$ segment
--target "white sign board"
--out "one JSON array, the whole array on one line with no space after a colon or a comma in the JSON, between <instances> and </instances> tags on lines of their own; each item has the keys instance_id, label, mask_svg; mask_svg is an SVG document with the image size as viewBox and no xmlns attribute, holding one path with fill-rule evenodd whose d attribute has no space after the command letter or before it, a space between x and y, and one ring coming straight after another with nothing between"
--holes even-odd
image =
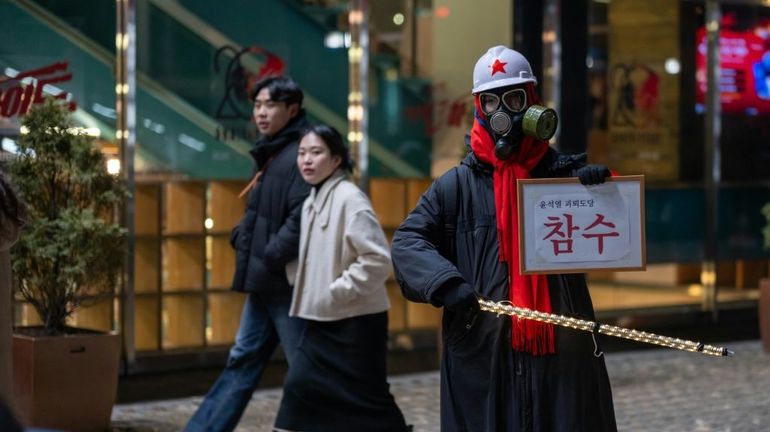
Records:
<instances>
[{"instance_id":1,"label":"white sign board","mask_svg":"<svg viewBox=\"0 0 770 432\"><path fill-rule=\"evenodd\" d=\"M520 267L522 274L574 273L590 270L644 270L646 266L646 248L644 226L644 176L621 176L608 178L607 182L599 185L583 186L577 178L547 179L528 179L518 180L518 199Z\"/></svg>"}]
</instances>

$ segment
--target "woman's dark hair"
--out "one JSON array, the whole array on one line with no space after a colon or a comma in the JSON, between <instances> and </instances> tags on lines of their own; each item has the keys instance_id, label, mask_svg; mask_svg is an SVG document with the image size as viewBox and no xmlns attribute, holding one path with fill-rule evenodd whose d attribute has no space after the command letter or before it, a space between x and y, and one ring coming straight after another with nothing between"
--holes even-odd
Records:
<instances>
[{"instance_id":1,"label":"woman's dark hair","mask_svg":"<svg viewBox=\"0 0 770 432\"><path fill-rule=\"evenodd\" d=\"M333 156L339 156L341 160L340 168L346 172L351 173L354 167L354 163L350 156L349 149L345 144L343 137L335 128L324 124L320 124L307 128L302 135L303 138L310 134L316 134L326 144Z\"/></svg>"},{"instance_id":2,"label":"woman's dark hair","mask_svg":"<svg viewBox=\"0 0 770 432\"><path fill-rule=\"evenodd\" d=\"M263 79L256 83L251 92L250 96L253 101L262 89L267 88L271 101L284 102L288 106L296 104L302 109L303 96L303 92L298 84L291 78L280 76L271 76Z\"/></svg>"}]
</instances>

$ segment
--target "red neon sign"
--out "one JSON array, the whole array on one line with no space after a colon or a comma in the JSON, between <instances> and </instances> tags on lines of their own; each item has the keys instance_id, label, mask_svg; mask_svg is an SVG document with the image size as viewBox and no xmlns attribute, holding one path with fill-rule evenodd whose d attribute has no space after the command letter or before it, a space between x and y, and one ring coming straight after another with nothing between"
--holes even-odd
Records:
<instances>
[{"instance_id":1,"label":"red neon sign","mask_svg":"<svg viewBox=\"0 0 770 432\"><path fill-rule=\"evenodd\" d=\"M15 77L0 77L0 116L5 117L22 116L26 114L32 105L42 103L44 99L43 90L46 85L71 81L72 73L67 71L68 62L59 62L33 70L20 72ZM53 96L53 98L66 101L69 93L63 91ZM75 111L77 104L73 101L68 101L68 111Z\"/></svg>"}]
</instances>

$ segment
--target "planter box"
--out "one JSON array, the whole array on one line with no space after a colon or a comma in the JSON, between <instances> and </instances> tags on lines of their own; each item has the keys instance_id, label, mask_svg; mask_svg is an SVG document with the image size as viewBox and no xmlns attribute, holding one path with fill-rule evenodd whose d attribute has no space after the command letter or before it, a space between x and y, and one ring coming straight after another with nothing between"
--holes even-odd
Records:
<instances>
[{"instance_id":1,"label":"planter box","mask_svg":"<svg viewBox=\"0 0 770 432\"><path fill-rule=\"evenodd\" d=\"M30 336L19 334L13 335L13 363L15 404L21 420L28 427L48 428L72 431L88 431L105 430L109 425L112 407L116 398L120 352L120 340L119 335L80 330L75 334L52 336Z\"/></svg>"}]
</instances>

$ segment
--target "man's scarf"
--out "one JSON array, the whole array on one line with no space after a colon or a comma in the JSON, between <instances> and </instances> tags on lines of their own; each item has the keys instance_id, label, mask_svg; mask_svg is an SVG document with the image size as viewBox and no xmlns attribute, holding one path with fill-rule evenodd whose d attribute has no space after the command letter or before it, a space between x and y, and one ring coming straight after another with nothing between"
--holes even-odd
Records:
<instances>
[{"instance_id":1,"label":"man's scarf","mask_svg":"<svg viewBox=\"0 0 770 432\"><path fill-rule=\"evenodd\" d=\"M509 297L513 305L545 312L551 312L550 296L546 275L520 275L519 250L518 251L519 229L517 207L517 189L516 180L530 178L529 173L547 152L549 143L525 136L516 151L507 161L501 161L494 155L494 140L482 123L486 124L486 119L481 110L478 95L475 96L476 116L472 129L470 142L471 148L478 159L494 167L494 190L499 248L499 261L507 263L508 270ZM512 317L512 345L515 350L540 355L554 353L553 327L549 324ZM537 103L533 84L527 84L526 89L529 105Z\"/></svg>"}]
</instances>

